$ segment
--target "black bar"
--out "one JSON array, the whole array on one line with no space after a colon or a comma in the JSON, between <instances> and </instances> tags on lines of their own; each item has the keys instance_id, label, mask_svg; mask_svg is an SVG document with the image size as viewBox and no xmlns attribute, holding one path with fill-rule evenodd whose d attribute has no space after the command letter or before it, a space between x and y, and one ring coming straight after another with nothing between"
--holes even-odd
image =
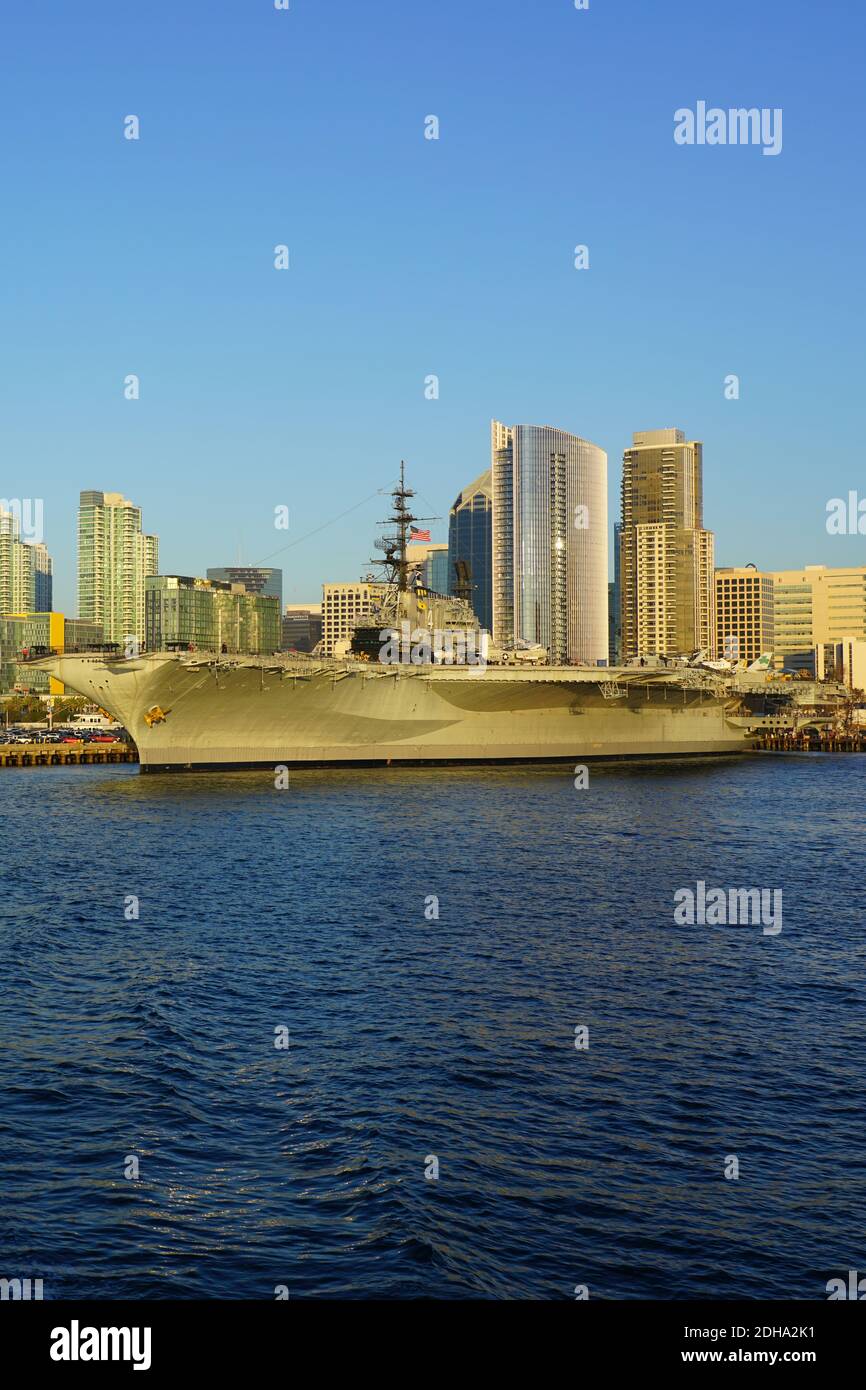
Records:
<instances>
[{"instance_id":1,"label":"black bar","mask_svg":"<svg viewBox=\"0 0 866 1390\"><path fill-rule=\"evenodd\" d=\"M560 1297L549 1302L328 1300L294 1295L265 1301L5 1302L0 1310L5 1365L16 1365L18 1376L33 1372L133 1374L134 1357L141 1363L141 1372L160 1379L185 1373L225 1375L270 1366L297 1373L312 1354L317 1379L337 1355L355 1363L355 1375L370 1375L393 1364L401 1332L436 1331L436 1339L399 1358L404 1373L425 1371L425 1383L437 1353L456 1370L464 1359L458 1348L467 1337L491 1364L521 1347L537 1358L537 1375L563 1357L575 1377L592 1366L612 1373L639 1372L644 1377L716 1364L725 1368L806 1366L822 1376L858 1365L866 1324L859 1308L839 1306L853 1299L809 1301L608 1301ZM92 1348L103 1351L100 1329L118 1329L117 1348L128 1360L85 1360ZM461 1343L442 1338L443 1329L452 1323ZM115 1348L109 1333L103 1347L109 1357ZM54 1354L78 1354L79 1359L52 1359Z\"/></svg>"}]
</instances>

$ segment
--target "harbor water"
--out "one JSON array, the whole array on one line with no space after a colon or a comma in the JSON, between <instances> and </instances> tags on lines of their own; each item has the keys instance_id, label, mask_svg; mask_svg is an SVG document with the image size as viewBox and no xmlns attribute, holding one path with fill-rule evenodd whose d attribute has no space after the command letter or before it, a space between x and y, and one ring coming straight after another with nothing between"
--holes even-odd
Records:
<instances>
[{"instance_id":1,"label":"harbor water","mask_svg":"<svg viewBox=\"0 0 866 1390\"><path fill-rule=\"evenodd\" d=\"M0 920L0 1277L43 1279L44 1298L571 1298L583 1287L591 1298L826 1298L826 1280L866 1268L865 1122L866 872L862 830L866 761L860 754L764 756L590 767L587 786L571 767L299 771L279 790L268 773L142 775L131 766L4 769L1 787L5 848ZM781 891L781 931L753 923L678 923L674 895L700 885Z\"/></svg>"}]
</instances>

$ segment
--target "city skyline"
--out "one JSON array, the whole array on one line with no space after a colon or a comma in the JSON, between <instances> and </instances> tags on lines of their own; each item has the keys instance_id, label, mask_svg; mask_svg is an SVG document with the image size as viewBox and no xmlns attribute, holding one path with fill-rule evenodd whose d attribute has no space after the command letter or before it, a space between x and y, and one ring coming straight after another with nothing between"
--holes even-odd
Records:
<instances>
[{"instance_id":1,"label":"city skyline","mask_svg":"<svg viewBox=\"0 0 866 1390\"><path fill-rule=\"evenodd\" d=\"M42 593L54 593L53 610L79 616L81 579L78 550L81 534L77 534L71 578L57 568L53 547L49 547L43 539L23 539L28 534L26 518L33 514L43 519L44 498L11 499L12 512L0 511L0 517L6 518L1 532L8 540L13 531L20 551L32 557L28 563L29 578L36 592L40 592L40 577L48 581L41 588ZM635 440L644 436L676 434L685 440L686 432L671 428L633 431L632 441L624 446L619 456L618 467L608 468L606 509L607 517L609 581L613 583L617 548L615 532L622 520L622 495L627 457L633 453ZM752 566L763 572L777 572L824 566L829 569L843 569L858 564L857 558L844 560L839 549L831 560L817 558L815 551L794 556L792 565L773 565L765 560L766 549L750 559L720 560L717 552L710 567L712 571L739 569ZM244 574L277 575L275 592L280 589L281 580L285 583L286 569L284 565L270 566L249 562L228 566L205 565L201 570L181 556L180 564L173 566L159 564L157 572L166 575L187 575L202 578L239 578ZM308 593L300 584L300 595L282 596L281 610L291 603L309 604L320 600L315 596L325 583L354 583L364 578L370 571L369 549L370 539L359 538L355 548L361 558L352 576L348 578L318 575L311 577ZM445 515L431 519L432 549L448 549L449 523L454 507L453 502ZM865 549L858 534L839 534L832 531L829 517L838 511L828 499L823 517L822 535L836 543L847 540L861 550ZM287 554L296 544L315 540L316 530L308 537L296 538L287 542L267 558L276 560L284 550ZM125 499L121 493L105 491L104 496L113 498L127 508L132 507L141 519L143 508ZM512 427L533 431L548 431L565 436L567 432L549 424ZM79 517L84 497L96 497L102 490L83 489L78 492L76 513ZM381 505L380 496L387 490L383 487L362 502L362 506L376 508ZM856 520L858 495L855 491L842 501ZM162 528L158 525L147 538L161 546ZM475 486L491 472L488 464L470 486ZM15 516L18 509L26 517L23 533ZM58 601L58 592L73 596L67 604ZM343 569L353 564L353 558L342 556ZM13 607L28 608L26 602L6 605L10 612ZM707 529L717 539L717 528L711 524ZM467 486L458 491L458 498L470 490ZM44 611L36 602L32 611ZM350 511L357 513L361 508L356 504ZM415 488L418 494L423 500L423 489ZM322 528L332 524L333 519L322 524ZM10 505L5 498L0 506ZM339 519L345 510L335 514ZM703 495L707 492L706 486L702 486ZM702 441L697 447L702 451ZM496 420L489 424L496 427Z\"/></svg>"},{"instance_id":2,"label":"city skyline","mask_svg":"<svg viewBox=\"0 0 866 1390\"><path fill-rule=\"evenodd\" d=\"M274 530L272 513L268 513L269 531L264 523L260 533L274 547L263 558L239 557L229 566L214 566L212 556L225 556L224 542L203 540L198 527L174 537L175 564L166 561L161 573L206 575L209 569L279 569L283 571L284 603L313 601L323 582L354 582L369 569L367 532L358 534L359 517L369 524L369 534L376 532L377 512L397 469L370 496L351 499L348 508L354 519L347 524L343 507L330 514L320 502L320 510L311 514L309 531L299 535ZM744 526L730 526L727 541L715 521L711 528L716 538L715 567L739 567L753 562L762 570L791 569L819 563L835 569L866 562L866 541L860 534L832 534L827 529L828 505L834 493L825 485L811 543L788 533L782 524L766 531L758 551L733 536L744 531ZM42 541L28 544L44 547L51 559L55 609L71 613L77 608L77 563L74 520L71 529L71 542L65 526L54 525L53 532L63 537L58 545L52 541L51 510L45 498L37 498L44 505L45 527ZM609 459L607 490L609 579L613 580L614 522L619 520L623 452L631 446L624 442ZM434 542L447 543L451 501L431 523ZM355 535L335 555L332 542L323 544L322 532L341 530L348 524ZM714 473L711 457L705 476L704 499L717 497L724 484ZM429 483L413 477L410 463L408 472L423 503ZM159 515L153 528L162 546L166 525ZM333 557L327 580L323 577L321 556ZM170 525L171 509L163 497L162 510ZM73 515L82 489L74 490ZM550 423L527 428L562 429ZM773 563L773 555L785 557L788 563ZM228 501L223 504L226 517L234 508ZM152 504L154 511L161 509L159 497ZM210 495L208 502L213 507L217 499ZM796 548L801 544L810 546L804 551ZM758 493L762 484L753 479ZM483 463L475 473L485 472Z\"/></svg>"}]
</instances>

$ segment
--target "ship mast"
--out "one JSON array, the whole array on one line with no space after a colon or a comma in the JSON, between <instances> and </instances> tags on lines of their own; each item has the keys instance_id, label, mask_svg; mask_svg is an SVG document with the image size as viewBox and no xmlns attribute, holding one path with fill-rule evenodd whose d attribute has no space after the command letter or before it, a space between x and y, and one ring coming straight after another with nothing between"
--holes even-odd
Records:
<instances>
[{"instance_id":1,"label":"ship mast","mask_svg":"<svg viewBox=\"0 0 866 1390\"><path fill-rule=\"evenodd\" d=\"M409 563L407 553L410 527L418 521L431 521L439 519L432 517L419 518L410 511L409 501L416 493L405 485L405 463L401 459L399 484L392 490L393 510L390 516L378 524L395 529L375 542L376 548L384 552L384 560L371 559L371 564L386 567L388 583L395 584L399 593L408 593Z\"/></svg>"}]
</instances>

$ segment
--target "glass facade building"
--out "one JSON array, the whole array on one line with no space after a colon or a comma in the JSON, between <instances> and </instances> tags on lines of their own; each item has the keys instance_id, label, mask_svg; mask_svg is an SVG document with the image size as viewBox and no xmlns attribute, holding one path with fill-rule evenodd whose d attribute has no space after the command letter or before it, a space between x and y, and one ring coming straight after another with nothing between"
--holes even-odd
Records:
<instances>
[{"instance_id":1,"label":"glass facade building","mask_svg":"<svg viewBox=\"0 0 866 1390\"><path fill-rule=\"evenodd\" d=\"M260 594L277 598L279 607L282 612L282 590L283 574L281 569L239 565L219 568L207 568L206 575L208 579L230 584L242 584L249 593Z\"/></svg>"},{"instance_id":2,"label":"glass facade building","mask_svg":"<svg viewBox=\"0 0 866 1390\"><path fill-rule=\"evenodd\" d=\"M609 664L613 666L621 664L622 658L621 593L621 523L617 522L614 526L614 581L609 587Z\"/></svg>"},{"instance_id":3,"label":"glass facade building","mask_svg":"<svg viewBox=\"0 0 866 1390\"><path fill-rule=\"evenodd\" d=\"M423 580L425 587L434 592L442 594L450 593L449 576L448 547L446 543L430 545L423 567Z\"/></svg>"},{"instance_id":4,"label":"glass facade building","mask_svg":"<svg viewBox=\"0 0 866 1390\"><path fill-rule=\"evenodd\" d=\"M151 576L146 579L146 646L149 651L165 650L169 646L189 646L201 650L220 652L224 644L231 654L270 654L280 649L281 639L281 616L278 601L274 596L247 593L242 586L186 576Z\"/></svg>"},{"instance_id":5,"label":"glass facade building","mask_svg":"<svg viewBox=\"0 0 866 1390\"><path fill-rule=\"evenodd\" d=\"M40 543L32 546L33 556L34 608L36 612L50 612L53 607L53 564L45 545Z\"/></svg>"},{"instance_id":6,"label":"glass facade building","mask_svg":"<svg viewBox=\"0 0 866 1390\"><path fill-rule=\"evenodd\" d=\"M551 427L524 425L509 427L493 421L491 438L493 509L493 636L503 647L521 640L546 647L553 663L606 664L608 660L608 566L607 455L599 447L579 437Z\"/></svg>"},{"instance_id":7,"label":"glass facade building","mask_svg":"<svg viewBox=\"0 0 866 1390\"><path fill-rule=\"evenodd\" d=\"M0 693L6 694L18 690L44 695L65 693L63 684L48 673L23 664L19 661L25 648L43 647L55 651L75 651L98 646L104 641L100 625L66 617L61 613L46 610L26 612L0 619Z\"/></svg>"},{"instance_id":8,"label":"glass facade building","mask_svg":"<svg viewBox=\"0 0 866 1390\"><path fill-rule=\"evenodd\" d=\"M450 510L446 586L439 591L453 594L457 592L456 562L463 561L469 566L470 603L483 629L492 633L493 621L492 586L493 537L492 471L488 469L461 491Z\"/></svg>"}]
</instances>

